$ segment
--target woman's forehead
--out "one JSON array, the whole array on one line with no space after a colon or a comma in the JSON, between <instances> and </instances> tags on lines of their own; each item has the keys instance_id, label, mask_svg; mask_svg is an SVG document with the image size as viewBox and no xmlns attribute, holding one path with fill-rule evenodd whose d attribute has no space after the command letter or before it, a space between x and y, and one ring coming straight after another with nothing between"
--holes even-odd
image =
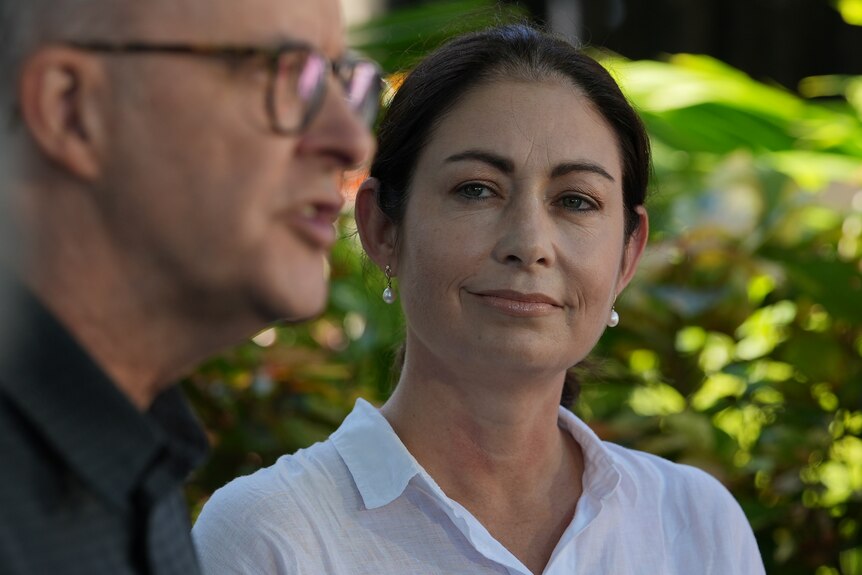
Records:
<instances>
[{"instance_id":1,"label":"woman's forehead","mask_svg":"<svg viewBox=\"0 0 862 575\"><path fill-rule=\"evenodd\" d=\"M590 160L607 166L608 171L619 181L620 167L619 148L615 134L606 121L580 89L564 81L529 82L505 79L484 83L467 92L451 110L440 121L430 137L423 156L436 164L461 150L476 149L492 151L509 158L518 166L552 165L573 160Z\"/></svg>"}]
</instances>

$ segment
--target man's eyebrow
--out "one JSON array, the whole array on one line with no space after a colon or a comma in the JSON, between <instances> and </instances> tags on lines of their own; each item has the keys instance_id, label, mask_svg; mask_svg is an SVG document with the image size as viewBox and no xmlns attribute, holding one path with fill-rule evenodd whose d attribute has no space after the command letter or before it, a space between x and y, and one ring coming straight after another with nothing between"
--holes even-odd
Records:
<instances>
[{"instance_id":1,"label":"man's eyebrow","mask_svg":"<svg viewBox=\"0 0 862 575\"><path fill-rule=\"evenodd\" d=\"M515 170L514 162L510 159L489 151L477 149L472 149L454 154L446 158L445 163L471 160L481 162L489 165L506 174L512 174ZM552 178L560 177L573 172L588 172L597 174L614 183L616 179L603 167L596 163L588 161L563 162L554 167L551 173Z\"/></svg>"}]
</instances>

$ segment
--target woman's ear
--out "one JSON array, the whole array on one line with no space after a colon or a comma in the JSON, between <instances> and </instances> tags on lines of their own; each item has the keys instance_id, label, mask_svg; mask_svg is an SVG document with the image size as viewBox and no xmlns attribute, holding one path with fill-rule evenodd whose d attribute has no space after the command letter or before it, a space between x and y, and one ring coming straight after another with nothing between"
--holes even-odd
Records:
<instances>
[{"instance_id":1,"label":"woman's ear","mask_svg":"<svg viewBox=\"0 0 862 575\"><path fill-rule=\"evenodd\" d=\"M380 181L375 178L368 178L361 185L357 193L355 201L355 217L359 234L363 248L371 259L380 267L391 266L393 270L397 270L396 251L397 239L397 229L394 223L381 210L378 204L377 199L380 189Z\"/></svg>"},{"instance_id":2,"label":"woman's ear","mask_svg":"<svg viewBox=\"0 0 862 575\"><path fill-rule=\"evenodd\" d=\"M86 180L98 179L101 171L102 104L101 97L105 82L104 71L97 59L80 51L60 46L49 46L36 51L22 63L18 93L19 106L24 123L35 144L44 156L77 177Z\"/></svg>"},{"instance_id":3,"label":"woman's ear","mask_svg":"<svg viewBox=\"0 0 862 575\"><path fill-rule=\"evenodd\" d=\"M641 205L636 207L636 211L639 219L639 223L636 229L628 239L624 249L619 278L617 282L617 286L616 295L620 294L630 282L636 272L639 261L645 249L649 232L649 220L648 215L644 207Z\"/></svg>"}]
</instances>

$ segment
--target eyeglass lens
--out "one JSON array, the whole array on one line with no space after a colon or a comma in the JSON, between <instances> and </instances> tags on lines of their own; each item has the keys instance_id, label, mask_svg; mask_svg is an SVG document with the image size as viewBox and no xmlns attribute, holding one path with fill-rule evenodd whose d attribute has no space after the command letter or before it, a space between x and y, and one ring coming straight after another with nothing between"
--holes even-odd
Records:
<instances>
[{"instance_id":1,"label":"eyeglass lens","mask_svg":"<svg viewBox=\"0 0 862 575\"><path fill-rule=\"evenodd\" d=\"M380 77L377 67L370 62L360 60L351 62L343 67L349 68L349 74L344 83L347 98L354 109L369 125L373 123L378 111L380 91Z\"/></svg>"},{"instance_id":2,"label":"eyeglass lens","mask_svg":"<svg viewBox=\"0 0 862 575\"><path fill-rule=\"evenodd\" d=\"M300 74L297 88L300 99L306 102L312 101L320 89L320 85L325 79L325 75L328 68L324 59L318 55L313 53L307 53L305 62Z\"/></svg>"},{"instance_id":3,"label":"eyeglass lens","mask_svg":"<svg viewBox=\"0 0 862 575\"><path fill-rule=\"evenodd\" d=\"M309 121L321 106L330 67L329 60L312 50L289 51L280 55L277 62L271 104L277 127L284 132L300 129ZM368 125L372 124L378 113L380 89L380 76L377 68L372 62L361 60L343 60L335 66L338 79L344 90L346 98L350 106Z\"/></svg>"},{"instance_id":4,"label":"eyeglass lens","mask_svg":"<svg viewBox=\"0 0 862 575\"><path fill-rule=\"evenodd\" d=\"M280 54L276 61L268 102L273 121L277 130L286 133L302 129L309 114L321 99L325 85L324 81L327 67L324 59L310 50L297 50Z\"/></svg>"}]
</instances>

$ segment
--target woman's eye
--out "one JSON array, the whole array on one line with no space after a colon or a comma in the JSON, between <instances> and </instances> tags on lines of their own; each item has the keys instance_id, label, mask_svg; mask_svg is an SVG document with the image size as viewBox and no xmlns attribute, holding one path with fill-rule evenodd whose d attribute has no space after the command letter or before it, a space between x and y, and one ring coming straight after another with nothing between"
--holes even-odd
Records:
<instances>
[{"instance_id":1,"label":"woman's eye","mask_svg":"<svg viewBox=\"0 0 862 575\"><path fill-rule=\"evenodd\" d=\"M491 197L493 193L488 186L477 183L470 183L460 186L457 191L460 196L470 199L483 199Z\"/></svg>"},{"instance_id":2,"label":"woman's eye","mask_svg":"<svg viewBox=\"0 0 862 575\"><path fill-rule=\"evenodd\" d=\"M578 211L583 211L593 209L593 204L588 200L581 196L575 195L572 195L561 198L560 205L567 210Z\"/></svg>"}]
</instances>

